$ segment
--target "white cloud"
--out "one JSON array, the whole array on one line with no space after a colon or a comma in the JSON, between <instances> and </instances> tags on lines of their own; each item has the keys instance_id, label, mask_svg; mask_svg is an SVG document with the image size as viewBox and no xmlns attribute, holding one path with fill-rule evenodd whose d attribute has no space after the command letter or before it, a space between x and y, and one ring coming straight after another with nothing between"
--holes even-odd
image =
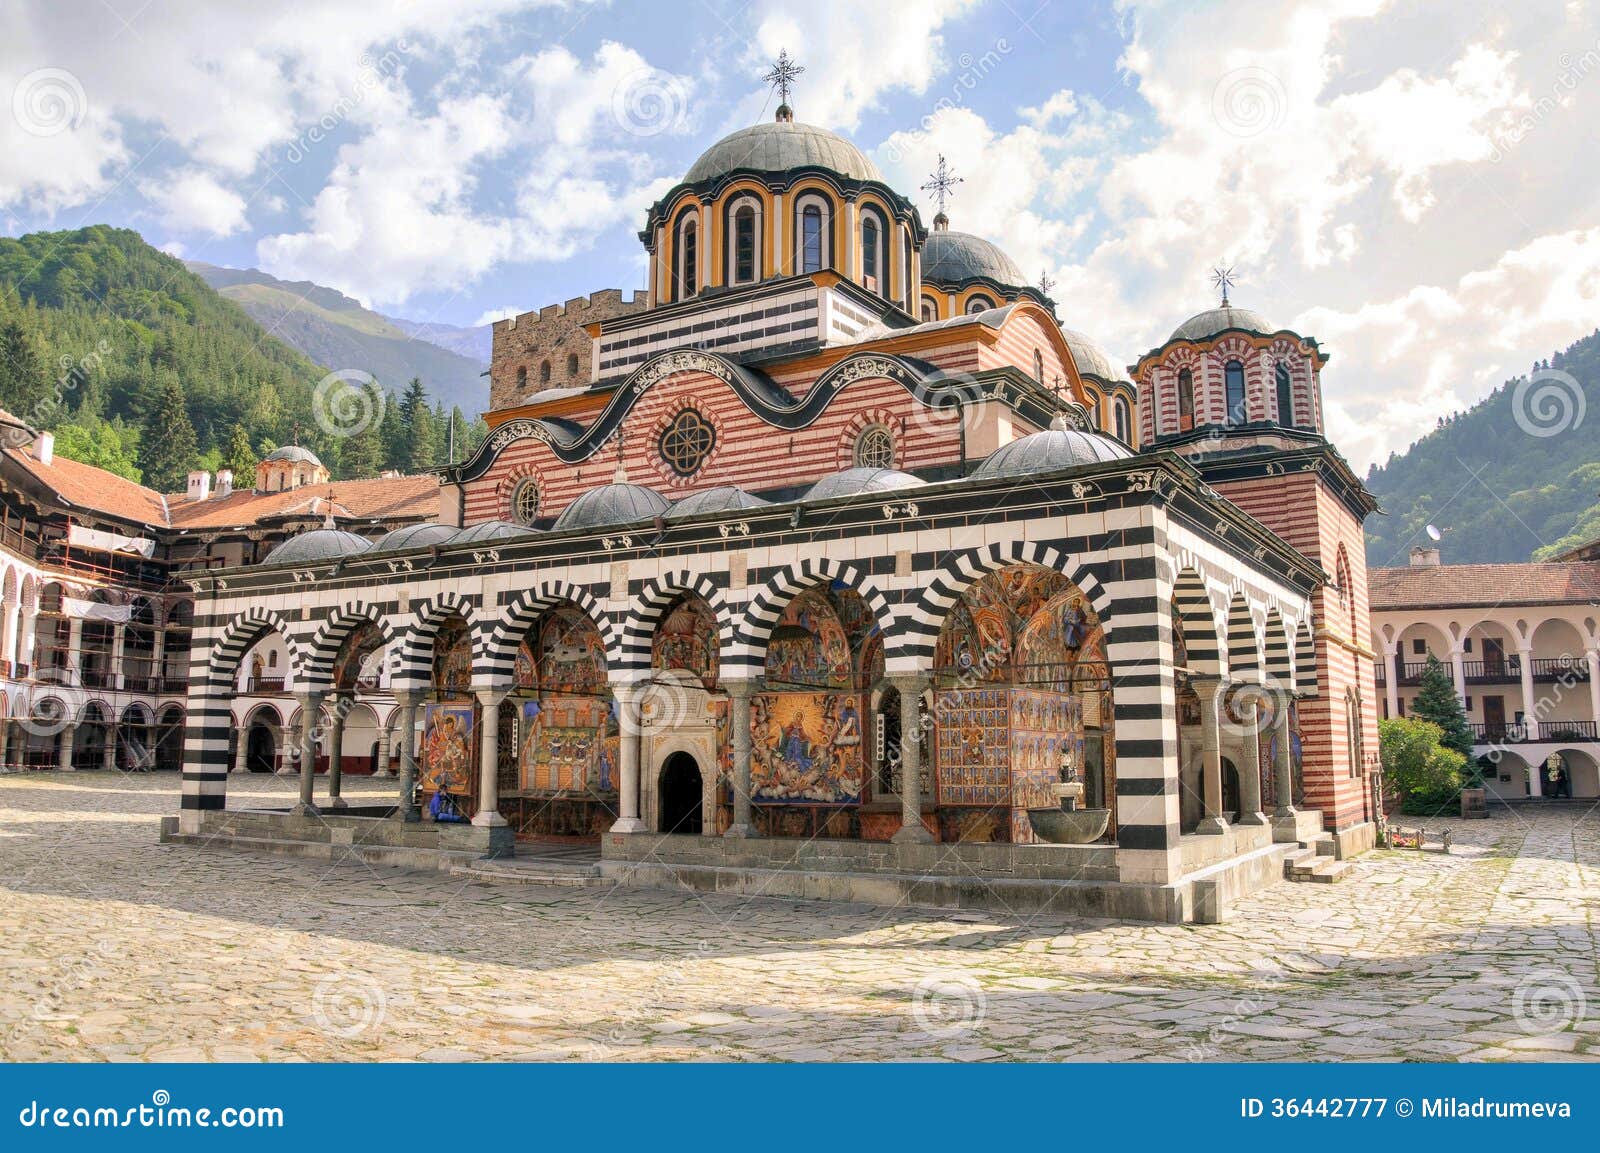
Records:
<instances>
[{"instance_id":1,"label":"white cloud","mask_svg":"<svg viewBox=\"0 0 1600 1153\"><path fill-rule=\"evenodd\" d=\"M498 308L492 308L483 312L471 323L470 327L480 327L490 325L500 320L512 318L528 310L525 306L506 305Z\"/></svg>"},{"instance_id":2,"label":"white cloud","mask_svg":"<svg viewBox=\"0 0 1600 1153\"><path fill-rule=\"evenodd\" d=\"M215 237L230 236L248 227L246 200L236 192L225 187L209 174L195 169L185 169L154 180L140 182L141 191L159 211L161 223L171 232L205 233Z\"/></svg>"}]
</instances>

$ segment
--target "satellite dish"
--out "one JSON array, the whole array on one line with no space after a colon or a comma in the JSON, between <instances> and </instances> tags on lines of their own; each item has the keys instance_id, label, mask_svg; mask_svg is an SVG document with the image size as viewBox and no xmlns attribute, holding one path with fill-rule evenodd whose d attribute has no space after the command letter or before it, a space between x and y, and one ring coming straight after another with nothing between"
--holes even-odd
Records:
<instances>
[{"instance_id":1,"label":"satellite dish","mask_svg":"<svg viewBox=\"0 0 1600 1153\"><path fill-rule=\"evenodd\" d=\"M1442 538L1442 534L1441 530L1431 523L1426 526L1427 535L1435 542L1439 542Z\"/></svg>"}]
</instances>

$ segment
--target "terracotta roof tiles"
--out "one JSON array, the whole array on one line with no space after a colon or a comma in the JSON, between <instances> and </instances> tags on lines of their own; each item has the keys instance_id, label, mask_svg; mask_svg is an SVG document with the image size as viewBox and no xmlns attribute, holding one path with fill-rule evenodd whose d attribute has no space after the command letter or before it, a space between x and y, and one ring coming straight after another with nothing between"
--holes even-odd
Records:
<instances>
[{"instance_id":1,"label":"terracotta roof tiles","mask_svg":"<svg viewBox=\"0 0 1600 1153\"><path fill-rule=\"evenodd\" d=\"M1600 563L1532 563L1480 564L1376 568L1369 572L1370 609L1380 611L1474 605L1483 606L1529 604L1600 603Z\"/></svg>"}]
</instances>

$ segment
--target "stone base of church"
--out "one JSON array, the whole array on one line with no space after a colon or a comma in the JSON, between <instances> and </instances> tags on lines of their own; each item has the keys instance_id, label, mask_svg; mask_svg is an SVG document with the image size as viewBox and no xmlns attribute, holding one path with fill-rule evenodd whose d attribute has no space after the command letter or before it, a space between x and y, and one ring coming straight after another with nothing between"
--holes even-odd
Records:
<instances>
[{"instance_id":1,"label":"stone base of church","mask_svg":"<svg viewBox=\"0 0 1600 1153\"><path fill-rule=\"evenodd\" d=\"M392 817L394 806L352 807L309 817L281 811L237 810L184 814L191 819L182 829L178 818L162 819L161 843L179 843L260 851L312 859L338 860L354 854L368 863L418 868L447 868L465 861L514 855L514 832L507 826L481 827L465 823L403 822Z\"/></svg>"},{"instance_id":2,"label":"stone base of church","mask_svg":"<svg viewBox=\"0 0 1600 1153\"><path fill-rule=\"evenodd\" d=\"M1324 833L1323 836L1332 839L1335 857L1339 859L1348 859L1375 847L1377 836L1377 827L1374 822L1364 821L1341 830Z\"/></svg>"}]
</instances>

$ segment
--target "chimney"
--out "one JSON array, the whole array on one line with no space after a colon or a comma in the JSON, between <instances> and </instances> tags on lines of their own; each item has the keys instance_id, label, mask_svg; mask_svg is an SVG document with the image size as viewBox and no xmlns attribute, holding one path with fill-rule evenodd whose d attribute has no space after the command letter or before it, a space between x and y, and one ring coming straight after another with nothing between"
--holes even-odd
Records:
<instances>
[{"instance_id":1,"label":"chimney","mask_svg":"<svg viewBox=\"0 0 1600 1153\"><path fill-rule=\"evenodd\" d=\"M1438 567L1442 565L1441 552L1438 547L1425 548L1419 545L1411 548L1409 554L1409 563L1411 567Z\"/></svg>"},{"instance_id":2,"label":"chimney","mask_svg":"<svg viewBox=\"0 0 1600 1153\"><path fill-rule=\"evenodd\" d=\"M53 453L54 437L52 432L45 431L38 434L35 443L35 456L39 463L47 466L53 463Z\"/></svg>"},{"instance_id":3,"label":"chimney","mask_svg":"<svg viewBox=\"0 0 1600 1153\"><path fill-rule=\"evenodd\" d=\"M211 487L211 475L208 471L202 470L190 472L187 479L187 498L192 501L204 501L209 498Z\"/></svg>"},{"instance_id":4,"label":"chimney","mask_svg":"<svg viewBox=\"0 0 1600 1153\"><path fill-rule=\"evenodd\" d=\"M231 496L233 489L233 474L231 470L223 469L216 474L216 494L218 498L225 498Z\"/></svg>"}]
</instances>

